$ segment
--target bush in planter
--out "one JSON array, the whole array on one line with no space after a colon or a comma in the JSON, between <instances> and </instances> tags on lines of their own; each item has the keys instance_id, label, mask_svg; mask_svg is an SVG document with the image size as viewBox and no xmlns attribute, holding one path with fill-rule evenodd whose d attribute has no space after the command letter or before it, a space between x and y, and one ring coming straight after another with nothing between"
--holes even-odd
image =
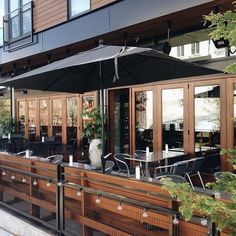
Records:
<instances>
[{"instance_id":1,"label":"bush in planter","mask_svg":"<svg viewBox=\"0 0 236 236\"><path fill-rule=\"evenodd\" d=\"M8 135L9 133L13 133L15 130L15 123L12 117L8 116L2 116L0 119L0 123L2 127L3 131L3 135Z\"/></svg>"},{"instance_id":2,"label":"bush in planter","mask_svg":"<svg viewBox=\"0 0 236 236\"><path fill-rule=\"evenodd\" d=\"M83 131L83 136L88 139L89 143L90 143L89 150L89 158L92 165L97 165L95 166L101 167L101 158L102 152L101 147L102 147L101 143L102 129L102 118L100 113L100 109L101 108L97 107L90 110L83 110L81 117L87 122L84 124Z\"/></svg>"}]
</instances>

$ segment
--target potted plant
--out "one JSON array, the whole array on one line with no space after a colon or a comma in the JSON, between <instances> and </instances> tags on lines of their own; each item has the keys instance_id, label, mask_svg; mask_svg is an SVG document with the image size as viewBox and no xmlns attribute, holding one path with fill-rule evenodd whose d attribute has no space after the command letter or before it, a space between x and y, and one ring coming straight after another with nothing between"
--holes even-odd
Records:
<instances>
[{"instance_id":1,"label":"potted plant","mask_svg":"<svg viewBox=\"0 0 236 236\"><path fill-rule=\"evenodd\" d=\"M83 136L88 139L89 143L90 143L89 148L89 158L92 165L96 165L97 167L101 167L101 159L102 151L101 147L102 147L101 143L102 129L102 120L99 107L97 107L92 109L84 109L81 115L85 123L83 129Z\"/></svg>"},{"instance_id":2,"label":"potted plant","mask_svg":"<svg viewBox=\"0 0 236 236\"><path fill-rule=\"evenodd\" d=\"M0 120L0 123L3 131L3 135L6 136L11 133L15 131L15 123L12 117L8 115L4 116L2 116Z\"/></svg>"}]
</instances>

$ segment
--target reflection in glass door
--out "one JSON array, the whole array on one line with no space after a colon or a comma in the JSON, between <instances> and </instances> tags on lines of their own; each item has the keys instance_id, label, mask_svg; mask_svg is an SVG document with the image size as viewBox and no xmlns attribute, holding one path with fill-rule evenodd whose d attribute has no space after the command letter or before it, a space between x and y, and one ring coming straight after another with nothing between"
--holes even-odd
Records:
<instances>
[{"instance_id":1,"label":"reflection in glass door","mask_svg":"<svg viewBox=\"0 0 236 236\"><path fill-rule=\"evenodd\" d=\"M138 91L140 92L135 92L135 150L146 150L146 147L149 147L150 151L153 151L153 91Z\"/></svg>"},{"instance_id":2,"label":"reflection in glass door","mask_svg":"<svg viewBox=\"0 0 236 236\"><path fill-rule=\"evenodd\" d=\"M55 137L56 141L62 141L62 99L60 98L56 98L52 99L52 135Z\"/></svg>"},{"instance_id":3,"label":"reflection in glass door","mask_svg":"<svg viewBox=\"0 0 236 236\"><path fill-rule=\"evenodd\" d=\"M129 115L129 91L127 90L123 90L118 93L114 93L114 152L117 153L129 153L130 146L129 143Z\"/></svg>"},{"instance_id":4,"label":"reflection in glass door","mask_svg":"<svg viewBox=\"0 0 236 236\"><path fill-rule=\"evenodd\" d=\"M29 141L35 141L36 139L36 119L37 107L36 102L37 104L36 100L29 100L28 103L28 129Z\"/></svg>"},{"instance_id":5,"label":"reflection in glass door","mask_svg":"<svg viewBox=\"0 0 236 236\"><path fill-rule=\"evenodd\" d=\"M178 88L176 89L167 89L162 91L162 149L165 149L165 144L168 144L170 150L174 150L183 151L184 146L183 142L184 124L184 89L182 88Z\"/></svg>"},{"instance_id":6,"label":"reflection in glass door","mask_svg":"<svg viewBox=\"0 0 236 236\"><path fill-rule=\"evenodd\" d=\"M26 108L25 103L26 105L25 101L19 101L18 104L18 123L17 125L18 129L18 133L22 134L24 137L25 133L25 122Z\"/></svg>"},{"instance_id":7,"label":"reflection in glass door","mask_svg":"<svg viewBox=\"0 0 236 236\"><path fill-rule=\"evenodd\" d=\"M215 150L220 150L220 85L213 85L211 86L203 86L195 87L194 93L195 107L195 151L197 152Z\"/></svg>"},{"instance_id":8,"label":"reflection in glass door","mask_svg":"<svg viewBox=\"0 0 236 236\"><path fill-rule=\"evenodd\" d=\"M49 123L49 100L47 99L40 99L39 102L39 107L40 111L39 109L40 125L40 139L43 135L45 137L49 137L48 136L49 129L48 131Z\"/></svg>"},{"instance_id":9,"label":"reflection in glass door","mask_svg":"<svg viewBox=\"0 0 236 236\"><path fill-rule=\"evenodd\" d=\"M67 98L67 143L69 143L73 141L75 139L77 139L77 97L69 97L71 98Z\"/></svg>"}]
</instances>

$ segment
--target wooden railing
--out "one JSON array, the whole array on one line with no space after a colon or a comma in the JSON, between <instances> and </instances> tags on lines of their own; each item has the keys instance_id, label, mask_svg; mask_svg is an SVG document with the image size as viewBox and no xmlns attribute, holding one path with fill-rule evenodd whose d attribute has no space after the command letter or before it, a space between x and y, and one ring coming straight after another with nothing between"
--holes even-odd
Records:
<instances>
[{"instance_id":1,"label":"wooden railing","mask_svg":"<svg viewBox=\"0 0 236 236\"><path fill-rule=\"evenodd\" d=\"M136 235L140 236L149 235L197 236L214 235L211 222L208 221L206 225L203 225L203 217L194 217L191 222L185 222L180 216L176 203L167 192L163 190L160 184L151 182L139 181L134 179L105 174L98 172L67 166L69 165L60 165L18 157L0 154L0 204L25 216L33 220L37 221L54 230L60 235L93 235L93 231L96 230L108 235Z\"/></svg>"}]
</instances>

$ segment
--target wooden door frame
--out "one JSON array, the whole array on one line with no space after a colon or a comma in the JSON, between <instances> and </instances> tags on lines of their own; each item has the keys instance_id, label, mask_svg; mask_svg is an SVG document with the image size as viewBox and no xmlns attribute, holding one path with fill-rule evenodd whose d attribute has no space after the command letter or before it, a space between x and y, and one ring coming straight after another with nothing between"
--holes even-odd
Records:
<instances>
[{"instance_id":1,"label":"wooden door frame","mask_svg":"<svg viewBox=\"0 0 236 236\"><path fill-rule=\"evenodd\" d=\"M226 138L227 130L226 123L227 119L226 117L227 111L227 107L226 103L227 99L227 86L226 79L217 79L207 80L202 81L189 82L189 113L190 117L189 122L189 128L190 134L189 139L190 153L194 154L195 152L195 115L194 111L195 111L194 90L195 87L207 86L218 85L220 86L220 148L223 149L227 148ZM221 155L221 167L223 170L227 169L226 163L225 161L227 157L225 156L227 155Z\"/></svg>"}]
</instances>

